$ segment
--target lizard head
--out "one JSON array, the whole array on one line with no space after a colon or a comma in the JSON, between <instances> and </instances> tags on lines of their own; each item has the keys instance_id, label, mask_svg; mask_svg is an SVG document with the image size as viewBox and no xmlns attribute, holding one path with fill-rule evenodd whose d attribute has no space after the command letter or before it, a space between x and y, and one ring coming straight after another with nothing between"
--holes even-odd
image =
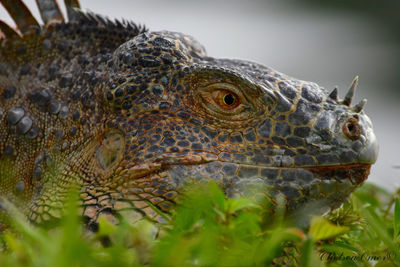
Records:
<instances>
[{"instance_id":1,"label":"lizard head","mask_svg":"<svg viewBox=\"0 0 400 267\"><path fill-rule=\"evenodd\" d=\"M247 194L254 187L264 194L284 197L288 209L294 209L305 203L318 203L319 207L336 207L358 186L367 178L371 165L376 161L378 148L370 120L363 112L364 101L351 107L357 80L356 78L343 100L339 100L336 89L329 93L314 83L298 80L253 62L208 57L202 45L189 36L171 32L152 32L131 22L111 21L101 16L80 11L78 1L65 1L68 18L66 22L55 1L38 1L38 8L45 24L42 28L22 1L1 1L18 26L18 32L0 20L1 41L0 58L0 194L18 205L32 222L43 223L59 217L67 191L72 187L79 189L82 211L88 225L95 225L101 214L115 220L115 212L134 211L127 216L147 215L157 217L154 206L164 210L171 209L186 181L213 179L220 184L227 196Z\"/></svg>"},{"instance_id":2,"label":"lizard head","mask_svg":"<svg viewBox=\"0 0 400 267\"><path fill-rule=\"evenodd\" d=\"M281 195L285 197L288 209L298 208L301 203L322 203L320 207L336 207L345 200L348 195L368 177L371 165L376 161L378 148L370 119L363 112L364 100L357 105L351 106L357 79L353 83L344 99L339 101L336 88L330 93L314 83L298 80L256 63L239 60L217 59L206 56L204 48L191 37L173 32L153 32L141 34L120 46L114 53L109 81L104 91L105 98L111 110L118 114L111 124L120 124L119 134L125 138L124 156L118 164L118 175L131 182L126 183L126 190L148 200L162 209L169 209L180 187L189 179L211 178L221 184L228 196L242 195L251 186L262 188L271 196ZM99 153L98 159L104 158L103 153Z\"/></svg>"}]
</instances>

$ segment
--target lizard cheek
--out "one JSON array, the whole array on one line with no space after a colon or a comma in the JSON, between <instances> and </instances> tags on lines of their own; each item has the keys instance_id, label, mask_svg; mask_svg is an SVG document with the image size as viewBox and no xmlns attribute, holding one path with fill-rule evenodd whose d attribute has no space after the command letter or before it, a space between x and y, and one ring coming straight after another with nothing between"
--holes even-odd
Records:
<instances>
[{"instance_id":1,"label":"lizard cheek","mask_svg":"<svg viewBox=\"0 0 400 267\"><path fill-rule=\"evenodd\" d=\"M96 149L96 159L99 166L102 170L108 170L115 166L122 158L124 153L125 139L121 132L114 131L110 131L105 135L103 140L100 141L100 143Z\"/></svg>"}]
</instances>

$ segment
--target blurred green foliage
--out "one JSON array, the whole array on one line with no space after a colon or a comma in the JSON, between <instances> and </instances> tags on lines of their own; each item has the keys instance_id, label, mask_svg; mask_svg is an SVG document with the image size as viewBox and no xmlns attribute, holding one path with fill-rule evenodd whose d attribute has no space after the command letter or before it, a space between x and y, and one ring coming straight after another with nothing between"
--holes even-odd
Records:
<instances>
[{"instance_id":1,"label":"blurred green foliage","mask_svg":"<svg viewBox=\"0 0 400 267\"><path fill-rule=\"evenodd\" d=\"M120 225L113 225L104 218L100 219L98 233L87 232L77 214L78 208L73 196L66 206L65 214L57 227L50 229L30 225L18 211L12 210L11 227L1 235L0 242L2 249L0 256L0 266L163 266L332 266L399 266L400 254L400 206L397 193L393 194L371 184L364 185L342 207L322 216L313 217L308 227L296 227L289 223L284 213L284 209L278 207L274 213L268 211L269 204L265 200L257 201L245 198L227 199L215 183L191 186L182 198L181 202L172 215L170 220L163 224L156 224L145 220L132 224L122 218Z\"/></svg>"}]
</instances>

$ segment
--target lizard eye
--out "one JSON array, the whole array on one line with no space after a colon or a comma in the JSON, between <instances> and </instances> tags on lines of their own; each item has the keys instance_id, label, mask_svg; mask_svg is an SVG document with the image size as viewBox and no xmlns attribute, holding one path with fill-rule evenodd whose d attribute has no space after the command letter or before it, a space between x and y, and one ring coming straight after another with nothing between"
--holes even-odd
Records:
<instances>
[{"instance_id":1,"label":"lizard eye","mask_svg":"<svg viewBox=\"0 0 400 267\"><path fill-rule=\"evenodd\" d=\"M236 98L233 94L229 93L227 95L226 93L224 97L223 98L224 104L228 105L229 106L230 106L234 104L235 104L236 100Z\"/></svg>"},{"instance_id":2,"label":"lizard eye","mask_svg":"<svg viewBox=\"0 0 400 267\"><path fill-rule=\"evenodd\" d=\"M226 109L233 109L237 107L240 103L239 97L234 93L227 90L218 90L214 93L216 93L216 99L218 104L222 107Z\"/></svg>"},{"instance_id":3,"label":"lizard eye","mask_svg":"<svg viewBox=\"0 0 400 267\"><path fill-rule=\"evenodd\" d=\"M227 83L215 83L200 87L195 91L195 102L201 106L206 113L220 119L232 121L233 120L242 120L250 116L249 112L252 106L247 99L243 92L241 88L235 85Z\"/></svg>"}]
</instances>

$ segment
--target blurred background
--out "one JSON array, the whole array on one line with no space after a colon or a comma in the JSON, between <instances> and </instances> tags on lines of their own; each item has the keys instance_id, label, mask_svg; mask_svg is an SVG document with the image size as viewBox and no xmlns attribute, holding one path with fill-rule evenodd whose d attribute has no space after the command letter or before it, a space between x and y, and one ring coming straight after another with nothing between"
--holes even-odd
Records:
<instances>
[{"instance_id":1,"label":"blurred background","mask_svg":"<svg viewBox=\"0 0 400 267\"><path fill-rule=\"evenodd\" d=\"M380 145L378 162L373 166L369 181L394 191L400 184L400 31L400 1L350 0L325 1L317 0L246 0L203 0L199 1L157 0L80 0L82 8L113 18L125 18L140 24L144 24L151 30L164 30L177 31L192 35L206 47L209 55L214 57L247 59L258 62L299 79L313 81L329 90L339 85L339 94L343 97L354 76L359 75L360 81L355 102L367 97L366 112L372 120ZM39 20L38 12L34 0L25 1ZM0 18L11 22L4 9L0 9Z\"/></svg>"}]
</instances>

